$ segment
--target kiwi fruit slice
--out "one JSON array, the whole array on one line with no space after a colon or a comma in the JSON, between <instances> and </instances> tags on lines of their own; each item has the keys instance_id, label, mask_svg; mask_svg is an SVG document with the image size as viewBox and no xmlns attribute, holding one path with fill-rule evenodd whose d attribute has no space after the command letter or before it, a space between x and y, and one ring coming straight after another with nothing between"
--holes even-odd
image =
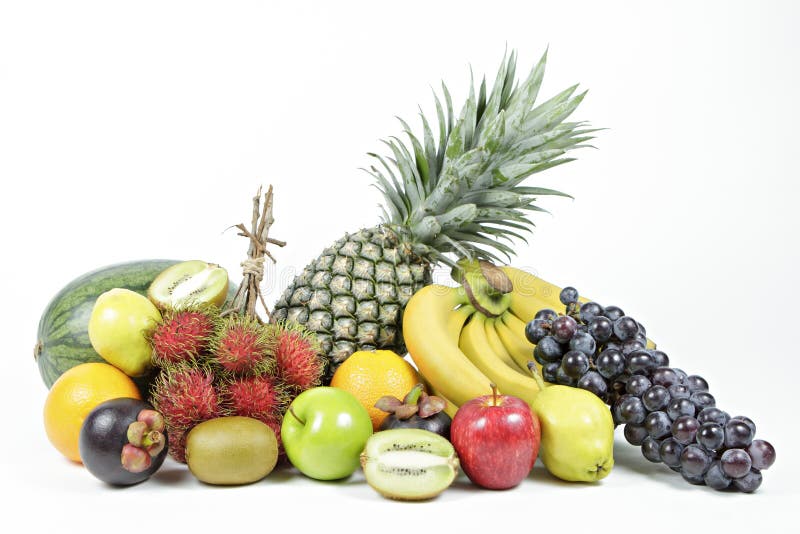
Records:
<instances>
[{"instance_id":1,"label":"kiwi fruit slice","mask_svg":"<svg viewBox=\"0 0 800 534\"><path fill-rule=\"evenodd\" d=\"M221 307L225 301L227 294L229 282L227 271L219 265L198 260L190 260L175 264L161 272L149 286L147 296L159 309L172 309L180 307L195 305L210 304Z\"/></svg>"},{"instance_id":2,"label":"kiwi fruit slice","mask_svg":"<svg viewBox=\"0 0 800 534\"><path fill-rule=\"evenodd\" d=\"M453 446L447 439L435 433L421 429L391 429L375 433L368 440L360 458L366 480L372 488L385 497L400 500L423 500L433 498L450 486L458 474L459 462Z\"/></svg>"}]
</instances>

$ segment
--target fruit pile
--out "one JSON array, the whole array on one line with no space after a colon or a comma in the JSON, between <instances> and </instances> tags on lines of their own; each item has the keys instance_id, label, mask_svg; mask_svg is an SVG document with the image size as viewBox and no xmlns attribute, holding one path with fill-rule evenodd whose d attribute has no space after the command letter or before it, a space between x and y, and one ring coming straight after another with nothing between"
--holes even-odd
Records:
<instances>
[{"instance_id":1,"label":"fruit pile","mask_svg":"<svg viewBox=\"0 0 800 534\"><path fill-rule=\"evenodd\" d=\"M761 471L770 467L775 459L775 450L769 442L755 438L756 428L752 420L744 416L732 416L717 407L706 380L699 375L689 375L681 369L670 367L667 353L649 347L645 327L617 306L604 306L592 301L579 303L578 291L571 286L560 291L559 300L566 308L562 316L552 309L541 309L527 325L526 336L535 345L534 358L542 365L544 379L550 382L586 389L611 405L615 424L624 424L624 436L629 443L640 447L645 458L652 462L662 462L693 484L705 484L717 490L733 487L743 492L754 492L762 482Z\"/></svg>"},{"instance_id":2,"label":"fruit pile","mask_svg":"<svg viewBox=\"0 0 800 534\"><path fill-rule=\"evenodd\" d=\"M268 234L272 223L272 192L254 197L251 226L235 225L249 243L242 284L231 285L226 270L208 262L151 260L107 267L72 281L51 301L41 318L35 354L45 384L51 388L45 403L45 430L56 449L110 485L141 483L158 470L168 453L205 484L250 484L267 477L281 461L314 480L341 480L361 469L368 484L384 497L403 500L431 499L447 489L461 473L481 488L511 489L529 477L537 458L553 476L566 481L597 482L612 472L615 425L625 424L625 439L641 447L646 459L665 463L692 483L752 493L762 483L761 472L775 461L775 449L756 435L752 420L719 410L705 380L674 368L637 321L616 308L581 299L574 288L560 289L522 270L494 265L515 252L508 242L534 227L528 213L541 211L536 198L562 192L522 184L531 175L572 160L566 153L585 146L594 131L584 122L567 120L585 96L572 87L538 103L546 56L517 84L515 52L503 60L492 87L472 87L460 114L455 115L447 88L435 98L437 129L423 116L423 135L417 138L402 121L409 144L393 137L387 144L393 154L368 169L385 198L383 223L342 237L320 254L291 282L270 313L260 289L269 246L286 245ZM450 265L456 286L432 284L432 267L437 264Z\"/></svg>"}]
</instances>

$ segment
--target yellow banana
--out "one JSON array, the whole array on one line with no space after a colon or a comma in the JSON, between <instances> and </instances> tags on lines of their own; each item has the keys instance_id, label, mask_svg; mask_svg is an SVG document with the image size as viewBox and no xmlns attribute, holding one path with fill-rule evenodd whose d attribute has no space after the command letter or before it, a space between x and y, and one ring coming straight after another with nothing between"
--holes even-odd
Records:
<instances>
[{"instance_id":1,"label":"yellow banana","mask_svg":"<svg viewBox=\"0 0 800 534\"><path fill-rule=\"evenodd\" d=\"M478 369L486 376L486 380L494 383L501 394L511 395L521 398L531 405L539 390L538 385L532 377L524 376L507 365L494 351L487 338L486 317L480 313L474 313L462 331L459 343L461 349Z\"/></svg>"},{"instance_id":2,"label":"yellow banana","mask_svg":"<svg viewBox=\"0 0 800 534\"><path fill-rule=\"evenodd\" d=\"M495 329L504 346L519 367L524 369L528 376L531 373L527 365L531 362L536 362L533 358L533 352L535 345L531 344L525 336L525 324L509 311L508 311L495 320ZM537 363L539 370L541 373L541 366Z\"/></svg>"},{"instance_id":3,"label":"yellow banana","mask_svg":"<svg viewBox=\"0 0 800 534\"><path fill-rule=\"evenodd\" d=\"M473 313L475 313L475 308L469 304L465 304L451 312L447 322L447 330L449 339L458 339L464 324ZM424 375L420 374L423 383L428 394L442 398L446 404L444 411L452 418L458 409L457 405L445 397Z\"/></svg>"},{"instance_id":4,"label":"yellow banana","mask_svg":"<svg viewBox=\"0 0 800 534\"><path fill-rule=\"evenodd\" d=\"M466 322L468 308L464 306L464 310L460 312L458 307L468 302L462 287L448 287L434 284L426 286L414 294L407 304L403 318L403 335L410 357L419 371L438 393L458 407L473 398L491 393L489 381L484 375L464 354L458 346L459 336L458 329L454 328L462 316Z\"/></svg>"},{"instance_id":5,"label":"yellow banana","mask_svg":"<svg viewBox=\"0 0 800 534\"><path fill-rule=\"evenodd\" d=\"M564 307L559 300L561 288L525 271L508 266L500 267L511 280L513 288L510 308L514 314L524 322L532 320L537 312L542 309L548 308L563 312ZM586 298L581 298L580 302L587 302Z\"/></svg>"},{"instance_id":6,"label":"yellow banana","mask_svg":"<svg viewBox=\"0 0 800 534\"><path fill-rule=\"evenodd\" d=\"M524 370L518 366L518 364L504 346L500 338L494 329L494 323L500 318L491 318L487 317L485 320L485 324L487 340L493 352L498 358L500 360L513 370L524 374L527 376L530 374L527 369Z\"/></svg>"}]
</instances>

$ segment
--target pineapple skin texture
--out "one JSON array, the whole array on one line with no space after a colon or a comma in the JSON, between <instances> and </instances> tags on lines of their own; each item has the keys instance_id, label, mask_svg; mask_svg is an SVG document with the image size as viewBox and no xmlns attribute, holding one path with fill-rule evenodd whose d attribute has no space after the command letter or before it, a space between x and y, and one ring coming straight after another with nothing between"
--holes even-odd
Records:
<instances>
[{"instance_id":1,"label":"pineapple skin texture","mask_svg":"<svg viewBox=\"0 0 800 534\"><path fill-rule=\"evenodd\" d=\"M356 351L385 349L404 356L406 349L402 334L402 316L404 308L414 293L432 282L430 263L411 252L411 247L402 241L394 231L383 225L344 235L306 266L286 289L273 308L273 320L297 322L316 334L327 362L322 382L327 385L340 364Z\"/></svg>"}]
</instances>

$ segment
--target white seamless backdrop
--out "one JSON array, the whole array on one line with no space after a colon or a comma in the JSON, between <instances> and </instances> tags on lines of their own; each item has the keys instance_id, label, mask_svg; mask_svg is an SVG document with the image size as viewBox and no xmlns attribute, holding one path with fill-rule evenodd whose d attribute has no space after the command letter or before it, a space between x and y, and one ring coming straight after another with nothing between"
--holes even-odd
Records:
<instances>
[{"instance_id":1,"label":"white seamless backdrop","mask_svg":"<svg viewBox=\"0 0 800 534\"><path fill-rule=\"evenodd\" d=\"M799 9L793 1L625 2L255 2L41 2L0 2L0 174L2 194L5 365L3 394L9 423L1 441L3 523L59 532L220 531L286 532L316 528L345 532L577 530L631 532L794 530L789 506L798 504L797 426L794 399L798 374L798 339L793 322L798 301L797 164ZM662 465L651 465L618 434L613 474L597 485L565 484L550 477L539 463L522 486L507 492L478 491L463 478L435 501L414 505L385 501L365 485L360 473L341 483L315 483L285 469L252 486L225 489L204 486L171 461L150 482L123 490L110 489L59 456L44 437L41 412L46 394L31 355L38 319L49 299L70 279L102 265L140 258L203 258L221 263L237 279L246 244L229 226L249 219L250 199L260 184L275 185L275 236L288 241L263 286L272 303L296 271L342 234L378 222L378 194L361 168L369 163L366 152L384 150L378 139L402 133L396 115L418 127L417 106L431 110L431 91L444 79L458 104L466 95L470 71L491 78L506 49L518 49L521 75L550 47L543 97L576 83L590 91L574 117L604 129L576 161L530 179L532 183L569 192L575 199L546 198L529 243L517 243L514 263L560 285L572 285L603 304L618 304L641 320L677 366L707 377L721 408L755 419L759 436L774 442L779 456L756 495L727 494L690 486Z\"/></svg>"}]
</instances>

